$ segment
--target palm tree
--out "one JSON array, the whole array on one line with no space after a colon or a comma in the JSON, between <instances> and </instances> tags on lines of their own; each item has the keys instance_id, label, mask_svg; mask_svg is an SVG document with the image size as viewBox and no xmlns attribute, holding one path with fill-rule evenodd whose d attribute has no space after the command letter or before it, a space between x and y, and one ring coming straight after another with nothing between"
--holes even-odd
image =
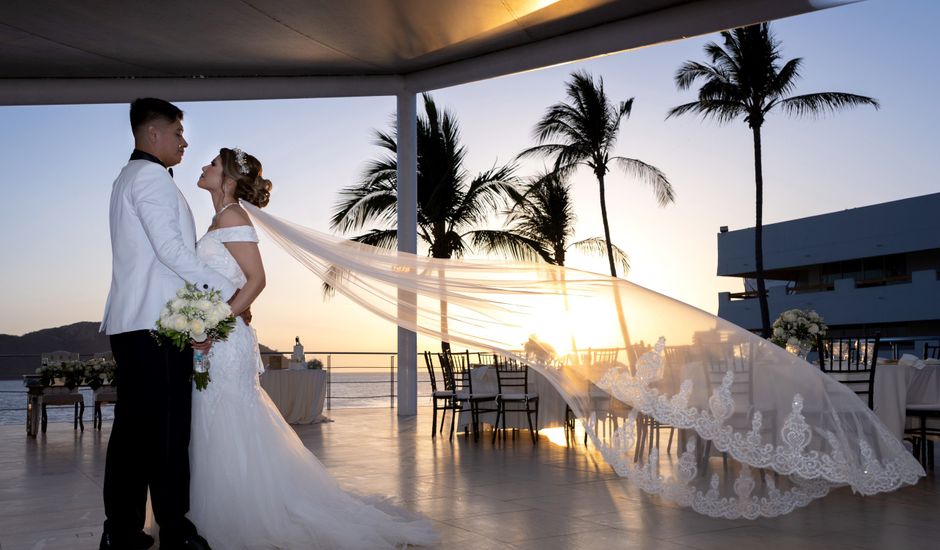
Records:
<instances>
[{"instance_id":1,"label":"palm tree","mask_svg":"<svg viewBox=\"0 0 940 550\"><path fill-rule=\"evenodd\" d=\"M614 155L613 150L618 137L621 121L629 116L632 110L633 98L614 105L606 95L602 79L595 80L588 72L574 72L567 84L567 101L551 105L536 126L534 135L538 145L524 151L519 157L538 155L554 157L554 172L564 177L582 165L590 168L598 183L604 235L611 276L617 277L615 256L610 237L605 191L606 177L613 163L626 173L650 185L656 195L660 207L675 201L675 195L671 183L659 169L640 160Z\"/></svg>"},{"instance_id":2,"label":"palm tree","mask_svg":"<svg viewBox=\"0 0 940 550\"><path fill-rule=\"evenodd\" d=\"M430 94L423 94L425 116L419 116L417 123L417 219L419 237L429 246L431 256L437 258L462 257L470 248L466 239L476 233L471 228L486 222L489 216L520 198L514 176L515 166L511 164L481 172L471 179L464 165L466 150L461 143L457 121L448 110L440 111ZM380 226L353 237L354 241L390 249L397 244L397 139L394 133L375 131L376 144L390 153L369 163L359 184L342 189L330 222L331 229L346 233L372 225Z\"/></svg>"},{"instance_id":3,"label":"palm tree","mask_svg":"<svg viewBox=\"0 0 940 550\"><path fill-rule=\"evenodd\" d=\"M511 257L526 259L536 255L549 264L564 266L567 252L573 248L587 254L606 255L606 241L600 237L593 237L572 243L568 242L574 236L576 219L570 193L570 187L558 173L548 172L533 178L524 189L521 200L507 212L507 229L497 233L481 232L475 235L474 245L488 252L504 254ZM625 252L615 245L611 245L617 262L625 275L629 268L629 259ZM525 251L525 256L520 255L518 251Z\"/></svg>"},{"instance_id":4,"label":"palm tree","mask_svg":"<svg viewBox=\"0 0 940 550\"><path fill-rule=\"evenodd\" d=\"M800 116L817 116L853 106L870 105L879 108L878 101L870 97L838 92L827 92L792 96L803 58L794 58L781 65L780 43L776 40L768 23L721 32L725 47L712 42L706 44L704 50L711 63L687 61L676 72L675 81L679 90L686 90L699 80L703 81L696 101L677 106L669 111L666 118L692 113L724 123L740 118L750 127L753 137L756 193L755 264L763 337L770 337L770 324L764 276L762 242L762 214L763 186L761 140L761 128L770 111L780 110L789 115Z\"/></svg>"},{"instance_id":5,"label":"palm tree","mask_svg":"<svg viewBox=\"0 0 940 550\"><path fill-rule=\"evenodd\" d=\"M486 223L491 215L519 200L513 164L495 167L471 177L464 165L466 149L460 142L460 134L456 118L446 110L439 110L430 94L422 94L426 114L417 120L417 224L419 238L428 245L430 256L437 258L459 258L469 251L478 225ZM376 144L389 153L367 164L361 183L342 189L330 222L331 228L346 233L372 226L368 231L352 237L354 241L389 249L394 248L397 242L397 137L394 133L375 131ZM446 302L441 302L442 332L446 333ZM324 293L329 294L332 288L324 283Z\"/></svg>"}]
</instances>

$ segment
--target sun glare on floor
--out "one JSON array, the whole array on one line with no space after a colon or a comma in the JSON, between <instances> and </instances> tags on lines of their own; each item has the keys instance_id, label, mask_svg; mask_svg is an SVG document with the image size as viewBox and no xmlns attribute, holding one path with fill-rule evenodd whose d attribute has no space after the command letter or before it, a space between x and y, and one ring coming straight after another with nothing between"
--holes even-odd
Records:
<instances>
[{"instance_id":1,"label":"sun glare on floor","mask_svg":"<svg viewBox=\"0 0 940 550\"><path fill-rule=\"evenodd\" d=\"M563 447L568 447L568 439L566 436L566 431L564 427L556 427L554 428L546 428L539 430L539 434L545 437L553 444Z\"/></svg>"}]
</instances>

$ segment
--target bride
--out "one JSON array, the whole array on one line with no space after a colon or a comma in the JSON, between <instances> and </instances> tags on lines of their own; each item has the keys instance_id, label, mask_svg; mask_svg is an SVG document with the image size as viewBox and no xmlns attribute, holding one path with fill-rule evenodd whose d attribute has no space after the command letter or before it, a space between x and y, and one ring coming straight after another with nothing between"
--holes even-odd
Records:
<instances>
[{"instance_id":1,"label":"bride","mask_svg":"<svg viewBox=\"0 0 940 550\"><path fill-rule=\"evenodd\" d=\"M439 539L428 520L416 518L377 499L369 500L342 490L317 458L308 451L260 386L258 376L262 368L255 332L239 319L226 341L214 342L209 353L211 380L206 390L193 392L192 431L190 449L191 475L191 499L189 516L212 546L218 549L294 549L298 548L353 549L392 548L405 545L430 545ZM211 227L196 245L199 258L231 280L240 290L230 304L236 316L248 309L266 285L256 232L239 200L260 208L267 205L272 184L262 176L262 166L256 158L238 149L225 148L203 169L197 185L210 193L216 210Z\"/></svg>"}]
</instances>

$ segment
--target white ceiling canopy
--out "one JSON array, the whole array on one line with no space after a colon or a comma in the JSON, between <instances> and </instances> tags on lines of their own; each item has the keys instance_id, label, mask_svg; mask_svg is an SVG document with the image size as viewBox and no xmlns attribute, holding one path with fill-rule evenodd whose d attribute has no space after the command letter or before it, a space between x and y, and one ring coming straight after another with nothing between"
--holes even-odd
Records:
<instances>
[{"instance_id":1,"label":"white ceiling canopy","mask_svg":"<svg viewBox=\"0 0 940 550\"><path fill-rule=\"evenodd\" d=\"M175 101L383 95L440 88L649 45L757 22L799 14L850 1L788 0L341 0L125 0L120 2L25 0L5 2L0 15L0 105L124 102L142 95L158 95Z\"/></svg>"}]
</instances>

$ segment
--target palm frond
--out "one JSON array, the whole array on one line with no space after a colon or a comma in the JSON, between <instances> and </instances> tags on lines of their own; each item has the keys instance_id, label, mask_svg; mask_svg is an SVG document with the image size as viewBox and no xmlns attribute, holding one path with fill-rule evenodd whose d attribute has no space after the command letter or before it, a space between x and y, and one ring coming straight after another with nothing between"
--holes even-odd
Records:
<instances>
[{"instance_id":1,"label":"palm frond","mask_svg":"<svg viewBox=\"0 0 940 550\"><path fill-rule=\"evenodd\" d=\"M786 113L793 116L817 117L834 113L839 110L859 106L868 105L873 106L876 110L880 108L880 103L875 99L870 97L840 92L823 92L789 97L780 101L778 106Z\"/></svg>"},{"instance_id":2,"label":"palm frond","mask_svg":"<svg viewBox=\"0 0 940 550\"><path fill-rule=\"evenodd\" d=\"M592 237L571 244L568 248L573 248L587 255L602 256L607 256L606 240L602 237ZM615 263L620 265L623 270L623 276L629 272L630 268L629 256L621 249L618 246L611 244Z\"/></svg>"},{"instance_id":3,"label":"palm frond","mask_svg":"<svg viewBox=\"0 0 940 550\"><path fill-rule=\"evenodd\" d=\"M800 68L802 64L802 58L795 58L788 61L775 76L771 84L771 89L774 96L783 97L791 93L795 86L797 81L800 77Z\"/></svg>"},{"instance_id":4,"label":"palm frond","mask_svg":"<svg viewBox=\"0 0 940 550\"><path fill-rule=\"evenodd\" d=\"M345 188L340 192L340 199L334 209L330 221L330 228L344 233L361 228L370 223L379 223L386 224L392 222L397 216L397 194L394 188L390 188L386 185L362 185Z\"/></svg>"},{"instance_id":5,"label":"palm frond","mask_svg":"<svg viewBox=\"0 0 940 550\"><path fill-rule=\"evenodd\" d=\"M721 124L725 124L731 122L746 112L745 106L737 102L728 101L706 100L699 100L674 107L667 112L666 119L692 113L701 115L701 120L706 120L710 118Z\"/></svg>"},{"instance_id":6,"label":"palm frond","mask_svg":"<svg viewBox=\"0 0 940 550\"><path fill-rule=\"evenodd\" d=\"M713 79L722 79L723 75L715 67L692 61L687 61L678 69L674 77L676 85L679 90L686 90L698 79L708 80Z\"/></svg>"},{"instance_id":7,"label":"palm frond","mask_svg":"<svg viewBox=\"0 0 940 550\"><path fill-rule=\"evenodd\" d=\"M675 201L675 192L671 184L663 172L656 167L636 159L621 157L615 157L610 160L615 161L624 172L636 178L649 185L653 190L657 198L657 202L660 206L664 206Z\"/></svg>"},{"instance_id":8,"label":"palm frond","mask_svg":"<svg viewBox=\"0 0 940 550\"><path fill-rule=\"evenodd\" d=\"M350 240L363 244L369 245L388 250L394 249L397 243L397 229L373 229L365 233L351 238Z\"/></svg>"},{"instance_id":9,"label":"palm frond","mask_svg":"<svg viewBox=\"0 0 940 550\"><path fill-rule=\"evenodd\" d=\"M488 217L506 207L521 200L521 195L518 189L518 180L514 174L517 166L513 163L506 165L492 168L477 175L471 182L462 200L453 214L453 221L458 224L474 224L482 222Z\"/></svg>"},{"instance_id":10,"label":"palm frond","mask_svg":"<svg viewBox=\"0 0 940 550\"><path fill-rule=\"evenodd\" d=\"M541 259L549 263L553 263L551 255L539 242L508 230L474 230L463 235L470 238L471 244L474 248L490 254L499 254L517 260L531 262Z\"/></svg>"},{"instance_id":11,"label":"palm frond","mask_svg":"<svg viewBox=\"0 0 940 550\"><path fill-rule=\"evenodd\" d=\"M389 132L385 132L376 130L374 133L374 144L387 150L393 153L397 153L397 135L395 131Z\"/></svg>"},{"instance_id":12,"label":"palm frond","mask_svg":"<svg viewBox=\"0 0 940 550\"><path fill-rule=\"evenodd\" d=\"M348 270L339 267L332 264L327 270L324 280L321 285L321 292L323 300L328 300L335 296L337 286L347 279L349 274Z\"/></svg>"}]
</instances>

